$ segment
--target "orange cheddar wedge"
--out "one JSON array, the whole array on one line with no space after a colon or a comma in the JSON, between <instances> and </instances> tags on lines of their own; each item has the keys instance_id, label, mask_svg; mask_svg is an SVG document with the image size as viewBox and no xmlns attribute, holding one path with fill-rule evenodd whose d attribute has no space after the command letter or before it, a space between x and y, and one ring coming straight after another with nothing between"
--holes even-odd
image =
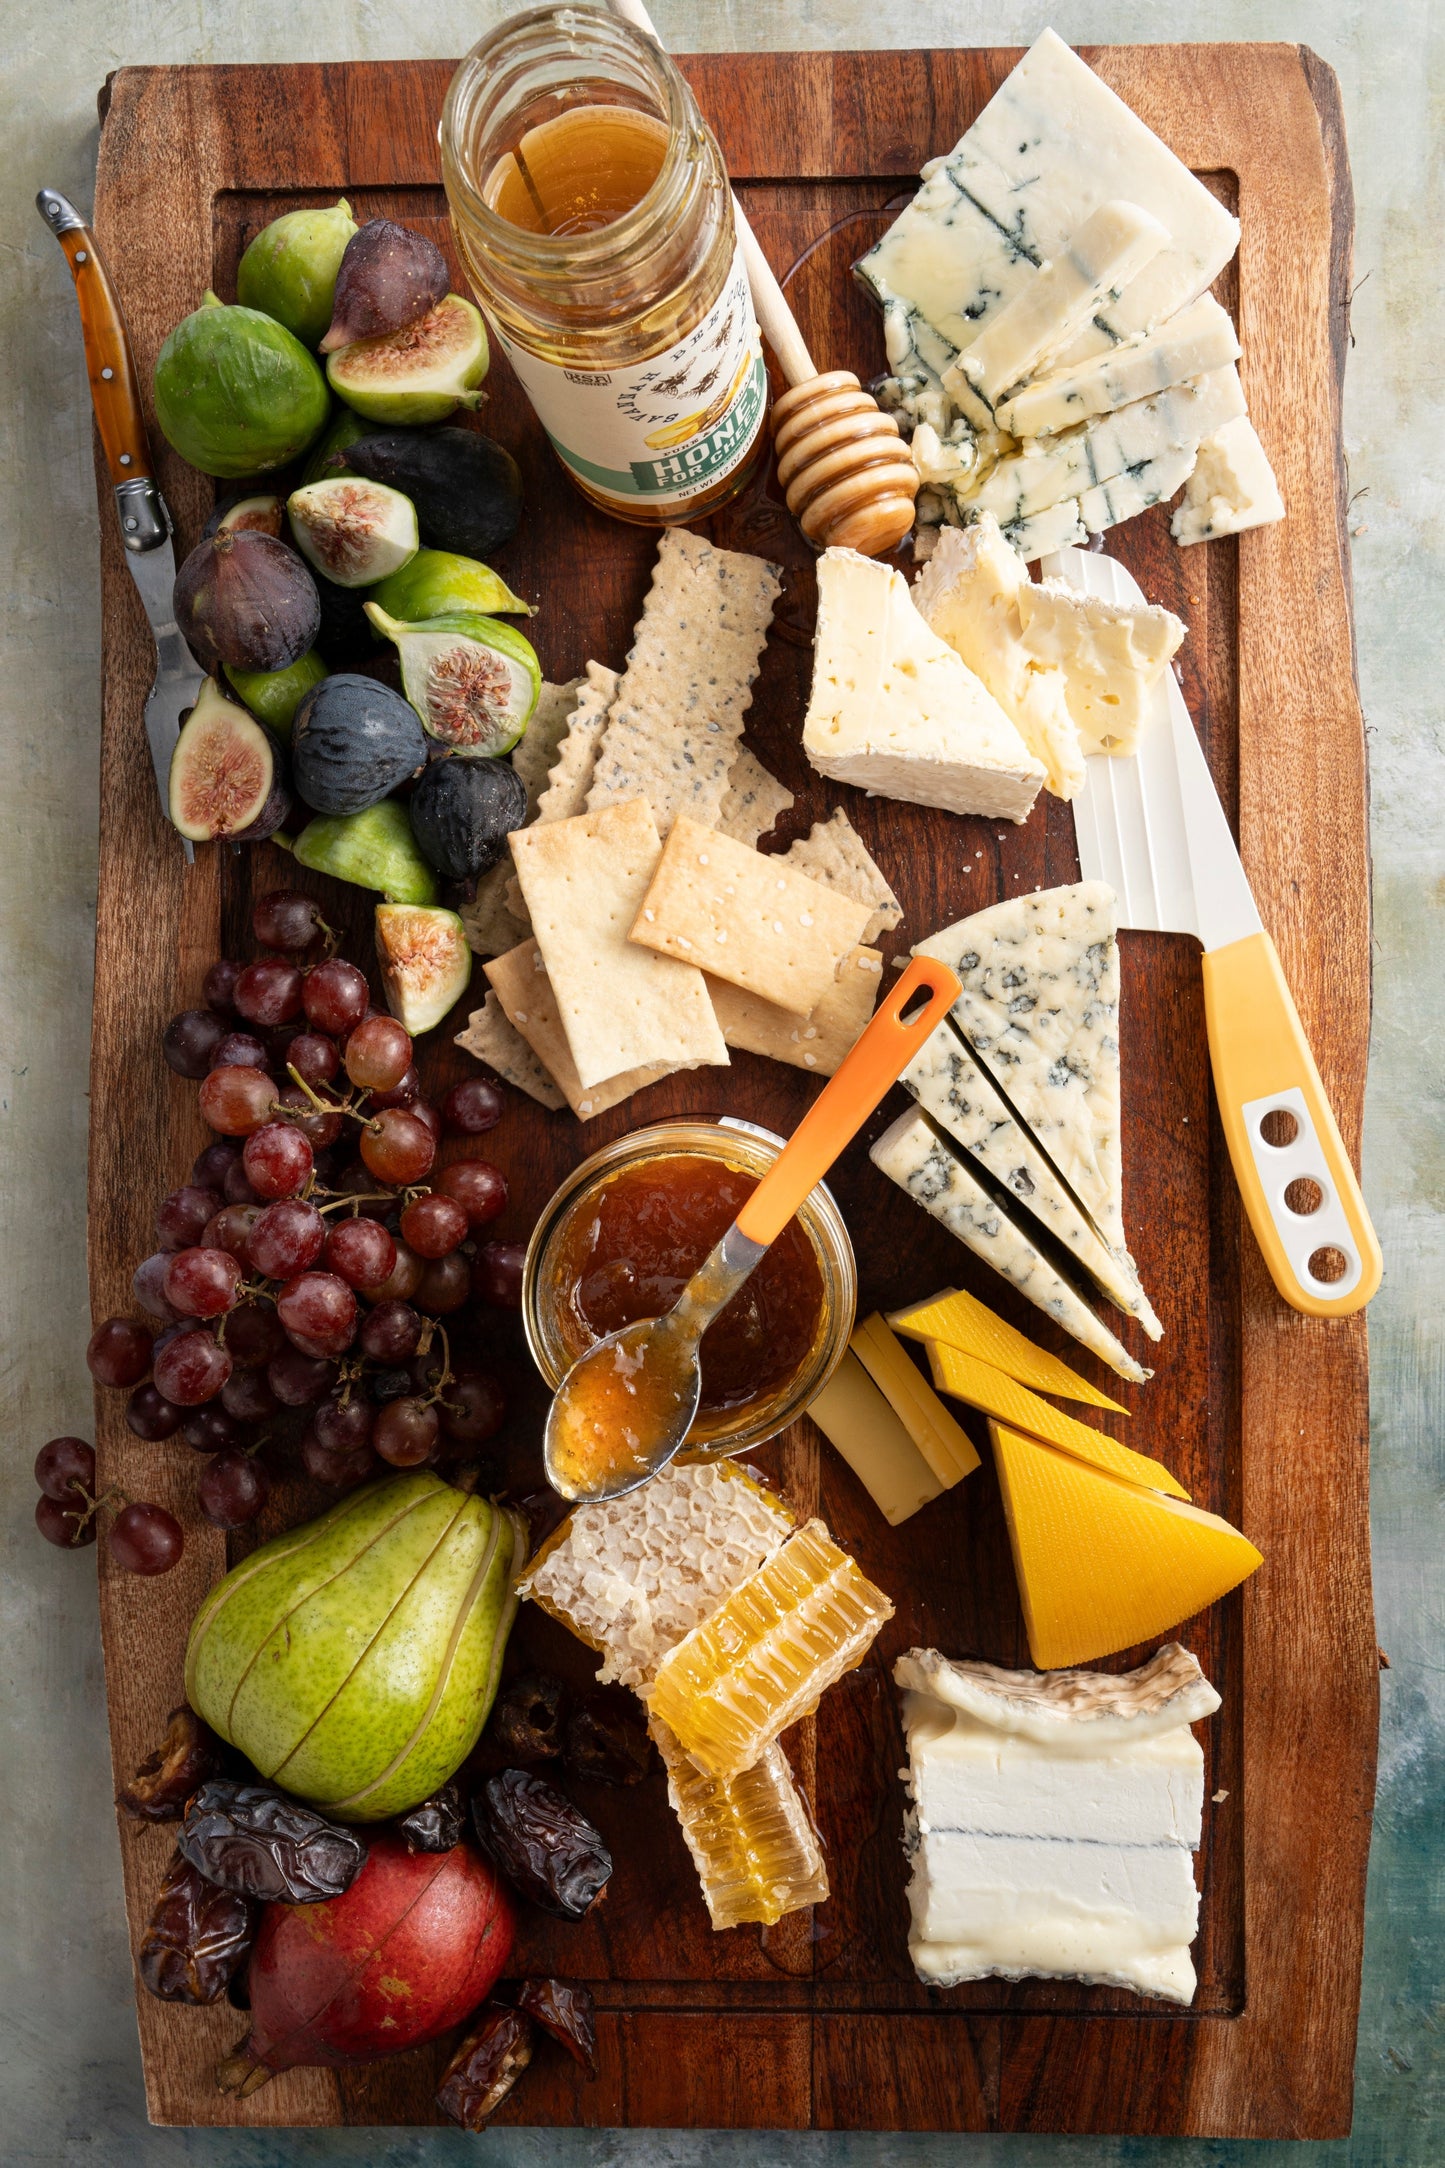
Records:
<instances>
[{"instance_id":1,"label":"orange cheddar wedge","mask_svg":"<svg viewBox=\"0 0 1445 2168\"><path fill-rule=\"evenodd\" d=\"M946 1289L928 1300L889 1314L888 1322L896 1332L919 1340L940 1342L994 1366L1028 1388L1115 1412L1129 1413L1110 1397L1085 1381L1058 1357L1039 1348L967 1291Z\"/></svg>"},{"instance_id":2,"label":"orange cheddar wedge","mask_svg":"<svg viewBox=\"0 0 1445 2168\"><path fill-rule=\"evenodd\" d=\"M980 1466L980 1457L964 1431L911 1360L882 1317L875 1313L856 1327L849 1346L856 1357L905 1426L937 1480L947 1489Z\"/></svg>"},{"instance_id":3,"label":"orange cheddar wedge","mask_svg":"<svg viewBox=\"0 0 1445 2168\"><path fill-rule=\"evenodd\" d=\"M1061 1412L995 1367L937 1341L925 1342L935 1383L939 1389L1100 1469L1139 1486L1187 1500L1189 1493L1161 1463L1135 1452L1110 1437Z\"/></svg>"},{"instance_id":4,"label":"orange cheddar wedge","mask_svg":"<svg viewBox=\"0 0 1445 2168\"><path fill-rule=\"evenodd\" d=\"M1127 1482L993 1420L989 1422L1031 1657L1041 1670L1089 1663L1175 1628L1242 1582L1263 1562L1257 1549L1226 1521L1188 1504Z\"/></svg>"}]
</instances>

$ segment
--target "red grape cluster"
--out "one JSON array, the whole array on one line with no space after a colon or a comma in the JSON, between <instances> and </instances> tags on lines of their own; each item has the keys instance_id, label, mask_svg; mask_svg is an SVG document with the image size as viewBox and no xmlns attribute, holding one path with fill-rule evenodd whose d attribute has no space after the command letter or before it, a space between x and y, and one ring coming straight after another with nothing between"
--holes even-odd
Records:
<instances>
[{"instance_id":1,"label":"red grape cluster","mask_svg":"<svg viewBox=\"0 0 1445 2168\"><path fill-rule=\"evenodd\" d=\"M443 1132L474 1138L494 1128L504 1111L500 1087L480 1075L454 1085L438 1108L422 1098L410 1036L396 1019L373 1009L365 974L340 956L312 898L281 890L257 900L252 930L268 953L246 965L222 958L205 975L202 1007L182 1012L166 1026L161 1049L170 1068L199 1084L199 1109L216 1136L156 1211L156 1249L134 1272L132 1296L148 1322L111 1317L92 1334L87 1359L96 1382L127 1392L126 1423L147 1442L178 1437L205 1459L196 1482L199 1506L215 1525L232 1529L257 1518L272 1482L262 1450L289 1420L304 1422L299 1458L311 1477L339 1488L364 1480L382 1461L405 1469L490 1440L505 1420L505 1397L489 1371L450 1359L443 1321L472 1300L514 1309L520 1301L521 1246L476 1239L507 1205L507 1180L490 1160L460 1158L429 1179ZM51 1542L75 1546L95 1540L94 1452L77 1440L54 1440L37 1461L37 1523ZM111 1554L127 1571L162 1573L182 1555L180 1524L160 1506L125 1503L106 1530Z\"/></svg>"}]
</instances>

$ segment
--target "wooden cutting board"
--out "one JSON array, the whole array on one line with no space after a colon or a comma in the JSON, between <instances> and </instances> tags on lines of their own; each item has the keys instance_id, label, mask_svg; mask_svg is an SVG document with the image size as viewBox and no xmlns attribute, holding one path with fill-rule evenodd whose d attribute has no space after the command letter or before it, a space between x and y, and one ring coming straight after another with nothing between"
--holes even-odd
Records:
<instances>
[{"instance_id":1,"label":"wooden cutting board","mask_svg":"<svg viewBox=\"0 0 1445 2168\"><path fill-rule=\"evenodd\" d=\"M711 1934L658 1776L635 1791L575 1790L614 1843L618 1865L605 1905L583 1926L527 1921L513 1969L585 1977L598 1997L601 2071L593 2084L546 2046L498 2120L531 2123L1331 2136L1348 2130L1376 1722L1376 1654L1369 1592L1365 1324L1308 1322L1280 1305L1241 1219L1209 1091L1197 955L1184 939L1125 935L1125 1185L1131 1240L1168 1332L1129 1434L1261 1545L1264 1570L1183 1633L1224 1696L1210 1726L1198 2000L1189 2012L1063 1981L926 1991L907 1964L894 1655L911 1644L1027 1662L992 1467L893 1532L805 1422L761 1456L798 1506L819 1510L899 1608L871 1657L788 1742L827 1844L832 1900L773 1929ZM1370 1008L1365 752L1353 670L1339 421L1353 211L1334 78L1308 51L1278 44L1089 49L1088 61L1242 217L1243 243L1219 290L1240 321L1247 395L1290 506L1286 524L1179 553L1159 511L1109 535L1148 593L1186 617L1186 691L1350 1148L1358 1147ZM346 191L359 218L385 212L449 243L434 140L448 65L123 69L103 93L96 223L147 382L162 337L211 284L229 298L240 248L275 214ZM91 1275L97 1317L124 1307L156 1203L205 1140L192 1088L161 1065L158 1034L219 952L248 955L250 893L298 878L282 854L202 851L189 875L159 812L141 724L148 647L102 479L104 721L91 1148ZM883 365L879 325L847 269L909 197L920 162L950 147L1020 56L1011 51L699 56L683 63L816 355L870 377ZM762 484L706 531L784 562L788 579L747 730L750 743L799 795L780 842L842 800L907 905L894 949L968 910L1077 875L1070 814L1050 799L1017 831L824 788L799 751L814 602L811 560L770 487ZM651 541L588 510L563 480L503 362L482 420L522 460L529 512L500 569L541 607L532 628L548 676L565 679L590 656L620 665L647 580ZM179 1696L186 1625L227 1559L227 1540L195 1514L191 1455L131 1438L115 1396L100 1396L102 1479L169 1504L188 1529L183 1564L154 1583L99 1570L115 1770L128 1776ZM349 2072L290 2072L240 2106L215 2094L210 2069L246 2023L237 2011L171 2008L137 1998L150 2113L158 2123L379 2124L428 2122L440 2049ZM788 1130L812 1094L803 1074L741 1056L730 1070L675 1078L585 1128L516 1098L488 1145L513 1178L505 1235L520 1239L562 1172L613 1135L673 1111L733 1112ZM857 1245L866 1308L965 1283L1035 1334L1041 1320L870 1169L860 1144L835 1181ZM500 1477L523 1489L537 1481L539 1395L511 1320L488 1326L516 1399ZM139 1937L172 1837L122 1823L129 1924ZM526 1615L508 1659L586 1684L591 1662L558 1628ZM162 481L188 548L210 507L211 490L155 437ZM369 899L306 875L348 919L352 955L369 956ZM316 1511L321 1495L281 1481L261 1533ZM426 1057L429 1085L467 1067L445 1040Z\"/></svg>"}]
</instances>

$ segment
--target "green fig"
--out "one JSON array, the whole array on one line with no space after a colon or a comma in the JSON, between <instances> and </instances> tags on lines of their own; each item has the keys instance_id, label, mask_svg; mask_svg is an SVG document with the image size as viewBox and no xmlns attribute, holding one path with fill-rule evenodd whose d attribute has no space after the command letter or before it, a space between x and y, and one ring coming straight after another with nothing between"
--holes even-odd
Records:
<instances>
[{"instance_id":1,"label":"green fig","mask_svg":"<svg viewBox=\"0 0 1445 2168\"><path fill-rule=\"evenodd\" d=\"M377 583L370 599L392 618L413 622L463 610L489 615L534 614L531 606L511 590L497 572L475 559L449 551L421 548L406 565Z\"/></svg>"},{"instance_id":2,"label":"green fig","mask_svg":"<svg viewBox=\"0 0 1445 2168\"><path fill-rule=\"evenodd\" d=\"M387 798L352 814L319 816L309 821L294 841L294 855L301 864L362 887L380 891L389 902L430 906L438 901L437 877L417 846L405 806L395 799Z\"/></svg>"},{"instance_id":3,"label":"green fig","mask_svg":"<svg viewBox=\"0 0 1445 2168\"><path fill-rule=\"evenodd\" d=\"M472 1749L489 1714L517 1601L514 1585L528 1547L523 1523L506 1510L451 1486L429 1470L415 1470L355 1491L320 1518L271 1540L226 1575L205 1600L192 1626L185 1665L189 1705L268 1780L345 1821L372 1822L405 1812L447 1781Z\"/></svg>"},{"instance_id":4,"label":"green fig","mask_svg":"<svg viewBox=\"0 0 1445 2168\"><path fill-rule=\"evenodd\" d=\"M337 277L346 247L358 229L344 197L329 209L316 208L293 211L278 218L256 235L242 256L237 273L237 301L279 321L306 347L317 347L331 320Z\"/></svg>"},{"instance_id":5,"label":"green fig","mask_svg":"<svg viewBox=\"0 0 1445 2168\"><path fill-rule=\"evenodd\" d=\"M295 712L305 694L328 674L325 663L313 647L287 667L272 671L251 671L226 666L225 674L230 685L251 712L284 739L289 737Z\"/></svg>"},{"instance_id":6,"label":"green fig","mask_svg":"<svg viewBox=\"0 0 1445 2168\"><path fill-rule=\"evenodd\" d=\"M195 467L214 477L251 476L286 464L308 447L324 425L330 408L325 379L316 360L280 322L253 308L223 305L209 292L203 304L169 334L157 359L153 386L157 417L168 442Z\"/></svg>"},{"instance_id":7,"label":"green fig","mask_svg":"<svg viewBox=\"0 0 1445 2168\"><path fill-rule=\"evenodd\" d=\"M490 364L487 334L481 314L464 296L448 294L418 322L382 336L358 339L329 353L326 374L335 393L362 416L389 425L420 426L444 420L458 408L475 408L482 400L481 386Z\"/></svg>"}]
</instances>

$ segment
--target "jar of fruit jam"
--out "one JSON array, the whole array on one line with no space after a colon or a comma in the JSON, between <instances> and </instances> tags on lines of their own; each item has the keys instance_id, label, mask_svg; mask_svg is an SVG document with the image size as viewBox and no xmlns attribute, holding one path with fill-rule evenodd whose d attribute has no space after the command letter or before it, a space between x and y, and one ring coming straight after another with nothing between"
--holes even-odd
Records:
<instances>
[{"instance_id":1,"label":"jar of fruit jam","mask_svg":"<svg viewBox=\"0 0 1445 2168\"><path fill-rule=\"evenodd\" d=\"M567 471L585 495L612 514L644 525L690 521L714 510L744 487L766 446L767 374L721 155L683 77L656 43L605 10L555 6L512 17L474 47L451 81L439 136L454 233L476 297Z\"/></svg>"},{"instance_id":2,"label":"jar of fruit jam","mask_svg":"<svg viewBox=\"0 0 1445 2168\"><path fill-rule=\"evenodd\" d=\"M529 1245L524 1272L523 1317L531 1351L549 1386L555 1388L573 1361L598 1339L626 1324L665 1312L734 1218L780 1150L782 1139L753 1125L728 1119L664 1121L620 1138L577 1167L543 1210ZM686 1452L730 1455L761 1443L802 1413L842 1359L854 1323L857 1271L846 1227L830 1191L819 1184L750 1278L705 1334L701 1344L702 1396Z\"/></svg>"}]
</instances>

